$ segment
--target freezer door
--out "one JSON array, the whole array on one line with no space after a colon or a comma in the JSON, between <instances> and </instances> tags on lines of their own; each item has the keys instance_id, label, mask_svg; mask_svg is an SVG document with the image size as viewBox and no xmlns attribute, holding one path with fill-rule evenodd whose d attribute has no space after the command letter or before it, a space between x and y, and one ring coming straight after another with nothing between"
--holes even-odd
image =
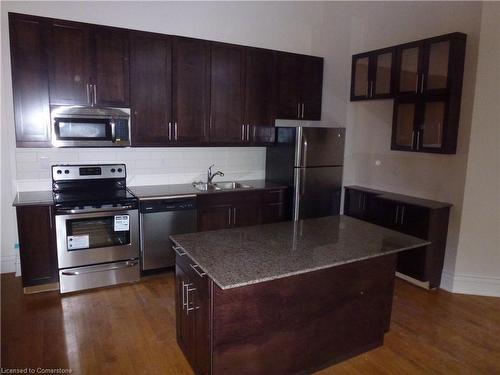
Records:
<instances>
[{"instance_id":1,"label":"freezer door","mask_svg":"<svg viewBox=\"0 0 500 375\"><path fill-rule=\"evenodd\" d=\"M295 168L295 188L294 211L294 220L297 220L339 214L340 210L340 201L342 186L342 167L317 167L315 168Z\"/></svg>"},{"instance_id":2,"label":"freezer door","mask_svg":"<svg viewBox=\"0 0 500 375\"><path fill-rule=\"evenodd\" d=\"M337 166L343 165L344 157L345 128L311 128L302 127L297 128L296 149L296 155L295 166L298 167Z\"/></svg>"}]
</instances>

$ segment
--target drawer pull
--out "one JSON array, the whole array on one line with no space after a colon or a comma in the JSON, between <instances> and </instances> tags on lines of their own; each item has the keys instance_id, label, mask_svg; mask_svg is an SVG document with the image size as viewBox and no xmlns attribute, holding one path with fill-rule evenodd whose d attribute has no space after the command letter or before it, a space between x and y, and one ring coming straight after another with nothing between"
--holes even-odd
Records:
<instances>
[{"instance_id":1,"label":"drawer pull","mask_svg":"<svg viewBox=\"0 0 500 375\"><path fill-rule=\"evenodd\" d=\"M199 265L195 264L190 264L190 266L195 272L198 276L203 277L207 274L201 269Z\"/></svg>"},{"instance_id":2,"label":"drawer pull","mask_svg":"<svg viewBox=\"0 0 500 375\"><path fill-rule=\"evenodd\" d=\"M176 254L180 256L183 256L187 254L185 251L183 251L181 247L177 246L174 246L172 247Z\"/></svg>"}]
</instances>

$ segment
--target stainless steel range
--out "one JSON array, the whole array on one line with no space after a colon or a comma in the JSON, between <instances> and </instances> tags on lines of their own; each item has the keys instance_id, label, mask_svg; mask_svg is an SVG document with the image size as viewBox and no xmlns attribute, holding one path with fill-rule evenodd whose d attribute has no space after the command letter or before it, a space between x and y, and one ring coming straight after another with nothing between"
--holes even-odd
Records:
<instances>
[{"instance_id":1,"label":"stainless steel range","mask_svg":"<svg viewBox=\"0 0 500 375\"><path fill-rule=\"evenodd\" d=\"M126 188L126 168L124 164L111 164L107 165L56 165L52 167L53 193L55 208L55 216L58 260L59 266L60 290L63 293L139 280L139 219L137 198Z\"/></svg>"}]
</instances>

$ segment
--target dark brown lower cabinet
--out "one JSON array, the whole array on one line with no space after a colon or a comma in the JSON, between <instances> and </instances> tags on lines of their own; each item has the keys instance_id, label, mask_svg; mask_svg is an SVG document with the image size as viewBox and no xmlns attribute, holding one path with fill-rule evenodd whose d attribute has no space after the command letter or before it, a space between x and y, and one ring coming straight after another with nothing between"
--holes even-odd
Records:
<instances>
[{"instance_id":1,"label":"dark brown lower cabinet","mask_svg":"<svg viewBox=\"0 0 500 375\"><path fill-rule=\"evenodd\" d=\"M435 288L440 285L445 253L449 215L451 204L433 201L359 187L347 186L345 191L344 214L427 240L432 243L424 247L403 252L398 254L397 271L402 274L409 276L415 279L428 284L429 288Z\"/></svg>"},{"instance_id":2,"label":"dark brown lower cabinet","mask_svg":"<svg viewBox=\"0 0 500 375\"><path fill-rule=\"evenodd\" d=\"M58 269L53 210L51 205L37 205L35 206L19 206L16 208L17 214L17 219L23 287L28 287L37 285L54 283L58 282Z\"/></svg>"},{"instance_id":3,"label":"dark brown lower cabinet","mask_svg":"<svg viewBox=\"0 0 500 375\"><path fill-rule=\"evenodd\" d=\"M287 188L278 189L260 190L237 192L226 192L201 195L198 196L198 231L222 229L276 222L287 220L288 216L287 205Z\"/></svg>"},{"instance_id":4,"label":"dark brown lower cabinet","mask_svg":"<svg viewBox=\"0 0 500 375\"><path fill-rule=\"evenodd\" d=\"M385 333L389 330L390 325L396 255L392 254L321 270L250 285L223 290L193 261L180 250L176 257L176 307L177 341L196 374L253 374L287 374L310 373L382 345Z\"/></svg>"}]
</instances>

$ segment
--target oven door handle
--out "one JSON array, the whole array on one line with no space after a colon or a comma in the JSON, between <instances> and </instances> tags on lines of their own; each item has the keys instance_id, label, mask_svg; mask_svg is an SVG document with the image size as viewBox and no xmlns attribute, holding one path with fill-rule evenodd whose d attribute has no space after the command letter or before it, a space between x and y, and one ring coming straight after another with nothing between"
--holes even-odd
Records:
<instances>
[{"instance_id":1,"label":"oven door handle","mask_svg":"<svg viewBox=\"0 0 500 375\"><path fill-rule=\"evenodd\" d=\"M56 213L73 214L85 213L104 212L121 211L125 211L131 209L135 209L135 207L131 205L126 205L128 206L112 207L104 208L100 208L78 209L77 210L73 209L68 209L58 208Z\"/></svg>"},{"instance_id":2,"label":"oven door handle","mask_svg":"<svg viewBox=\"0 0 500 375\"><path fill-rule=\"evenodd\" d=\"M84 270L66 271L61 271L61 274L67 276L76 276L84 274L113 270L120 269L128 268L136 266L139 262L134 260L135 261L128 261L124 263L118 264L120 265L115 264L111 265L105 265Z\"/></svg>"}]
</instances>

